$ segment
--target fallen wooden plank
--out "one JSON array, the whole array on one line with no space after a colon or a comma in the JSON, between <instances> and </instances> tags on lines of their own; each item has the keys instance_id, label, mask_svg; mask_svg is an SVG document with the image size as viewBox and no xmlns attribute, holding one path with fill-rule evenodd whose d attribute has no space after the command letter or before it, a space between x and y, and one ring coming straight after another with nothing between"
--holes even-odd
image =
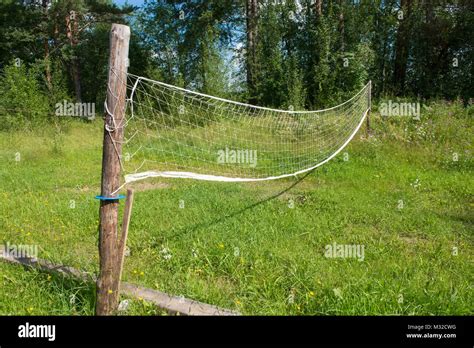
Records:
<instances>
[{"instance_id":1,"label":"fallen wooden plank","mask_svg":"<svg viewBox=\"0 0 474 348\"><path fill-rule=\"evenodd\" d=\"M34 258L24 257L17 257L5 252L5 246L0 245L0 259L11 263L20 264L24 266L28 266L34 268L39 269L46 272L52 272L61 274L65 276L70 276L86 281L96 281L95 275L82 271L76 269L68 266L57 265L49 261Z\"/></svg>"},{"instance_id":2,"label":"fallen wooden plank","mask_svg":"<svg viewBox=\"0 0 474 348\"><path fill-rule=\"evenodd\" d=\"M122 293L135 298L141 298L157 305L158 307L167 309L170 313L178 313L184 315L188 315L192 316L197 315L203 316L207 315L216 316L231 316L240 315L239 313L204 303L180 297L174 296L155 290L142 287L132 284L122 282L120 288Z\"/></svg>"},{"instance_id":3,"label":"fallen wooden plank","mask_svg":"<svg viewBox=\"0 0 474 348\"><path fill-rule=\"evenodd\" d=\"M240 313L226 309L182 297L170 295L160 291L147 288L124 282L120 282L120 287L121 293L126 296L151 302L157 306L173 314L187 315L192 316L196 315L205 316L233 316L240 315ZM40 259L21 257L16 257L5 252L5 247L0 244L0 260L8 262L38 269L50 273L58 273L65 276L69 276L86 281L96 282L96 275L78 270L74 268L55 264L49 261Z\"/></svg>"}]
</instances>

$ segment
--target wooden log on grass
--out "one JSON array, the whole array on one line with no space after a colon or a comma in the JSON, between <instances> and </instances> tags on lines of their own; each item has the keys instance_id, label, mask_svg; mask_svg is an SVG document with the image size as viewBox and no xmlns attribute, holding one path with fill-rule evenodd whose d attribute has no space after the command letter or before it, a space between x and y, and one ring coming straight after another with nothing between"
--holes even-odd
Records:
<instances>
[{"instance_id":1,"label":"wooden log on grass","mask_svg":"<svg viewBox=\"0 0 474 348\"><path fill-rule=\"evenodd\" d=\"M152 303L161 308L165 308L169 313L174 314L178 313L182 315L193 316L197 315L202 316L234 316L241 315L237 312L200 302L188 299L181 296L174 296L155 290L127 283L122 282L120 287L122 293L132 297L141 299Z\"/></svg>"},{"instance_id":2,"label":"wooden log on grass","mask_svg":"<svg viewBox=\"0 0 474 348\"><path fill-rule=\"evenodd\" d=\"M240 315L240 313L183 297L171 295L157 290L151 289L125 282L121 282L120 285L121 294L133 298L150 302L171 314L177 314L191 316L195 315L212 316L233 316ZM88 282L92 281L95 282L96 278L94 274L84 272L68 266L57 265L47 260L27 258L28 257L20 258L8 254L4 246L0 245L0 260L14 264L18 264L30 268L38 269L51 274L58 274Z\"/></svg>"},{"instance_id":3,"label":"wooden log on grass","mask_svg":"<svg viewBox=\"0 0 474 348\"><path fill-rule=\"evenodd\" d=\"M0 245L0 259L9 263L18 264L26 267L30 267L36 269L49 273L53 273L75 278L84 281L95 281L96 279L95 275L91 273L87 273L76 269L71 267L60 265L55 264L49 261L40 259L27 257L19 257L10 254L8 250L2 245Z\"/></svg>"}]
</instances>

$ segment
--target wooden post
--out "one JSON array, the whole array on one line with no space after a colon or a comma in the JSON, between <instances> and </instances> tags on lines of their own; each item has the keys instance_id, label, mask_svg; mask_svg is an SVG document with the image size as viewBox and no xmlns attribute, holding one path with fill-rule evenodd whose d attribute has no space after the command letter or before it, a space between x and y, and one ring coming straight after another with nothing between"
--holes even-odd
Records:
<instances>
[{"instance_id":1,"label":"wooden post","mask_svg":"<svg viewBox=\"0 0 474 348\"><path fill-rule=\"evenodd\" d=\"M123 134L122 123L125 111L126 88L130 31L128 26L113 23L110 35L110 50L107 97L104 126L101 197L111 197L120 186L120 160L122 149ZM117 233L118 225L118 200L100 200L99 246L100 267L97 290L96 315L109 315L114 313L118 306L119 278L118 272L119 264L119 241Z\"/></svg>"},{"instance_id":2,"label":"wooden post","mask_svg":"<svg viewBox=\"0 0 474 348\"><path fill-rule=\"evenodd\" d=\"M129 223L130 223L131 215L133 204L133 195L134 191L132 189L128 189L127 194L123 219L122 226L122 230L121 237L119 245L118 258L118 274L119 284L120 284L123 267L124 260L125 256L126 243L128 235Z\"/></svg>"},{"instance_id":3,"label":"wooden post","mask_svg":"<svg viewBox=\"0 0 474 348\"><path fill-rule=\"evenodd\" d=\"M368 112L366 118L366 127L367 137L371 136L370 135L371 130L370 125L371 104L371 100L372 84L371 79L369 82L368 99L368 105L369 107Z\"/></svg>"}]
</instances>

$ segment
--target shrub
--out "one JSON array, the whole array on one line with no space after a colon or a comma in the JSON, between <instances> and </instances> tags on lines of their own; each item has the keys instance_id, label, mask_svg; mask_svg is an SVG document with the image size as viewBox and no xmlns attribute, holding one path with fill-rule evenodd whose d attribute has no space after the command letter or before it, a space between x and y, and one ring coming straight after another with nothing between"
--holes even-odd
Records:
<instances>
[{"instance_id":1,"label":"shrub","mask_svg":"<svg viewBox=\"0 0 474 348\"><path fill-rule=\"evenodd\" d=\"M24 65L17 66L13 63L4 68L4 74L0 76L0 130L7 130L28 127L44 122L51 111L47 97L42 90L38 78L38 69L34 66L28 68Z\"/></svg>"}]
</instances>

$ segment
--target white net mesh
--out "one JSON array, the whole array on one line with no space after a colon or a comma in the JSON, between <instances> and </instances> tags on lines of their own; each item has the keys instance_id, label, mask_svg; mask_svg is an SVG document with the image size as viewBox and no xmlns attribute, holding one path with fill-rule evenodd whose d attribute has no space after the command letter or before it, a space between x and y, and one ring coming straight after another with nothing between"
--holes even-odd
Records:
<instances>
[{"instance_id":1,"label":"white net mesh","mask_svg":"<svg viewBox=\"0 0 474 348\"><path fill-rule=\"evenodd\" d=\"M309 171L329 161L347 145L360 127L370 107L370 82L353 97L340 105L325 110L305 111L279 110L254 106L210 96L134 75L128 74L129 95L127 113L124 123L124 134L123 153L121 161L126 183L150 177L167 177L236 182L269 180L292 176Z\"/></svg>"}]
</instances>

